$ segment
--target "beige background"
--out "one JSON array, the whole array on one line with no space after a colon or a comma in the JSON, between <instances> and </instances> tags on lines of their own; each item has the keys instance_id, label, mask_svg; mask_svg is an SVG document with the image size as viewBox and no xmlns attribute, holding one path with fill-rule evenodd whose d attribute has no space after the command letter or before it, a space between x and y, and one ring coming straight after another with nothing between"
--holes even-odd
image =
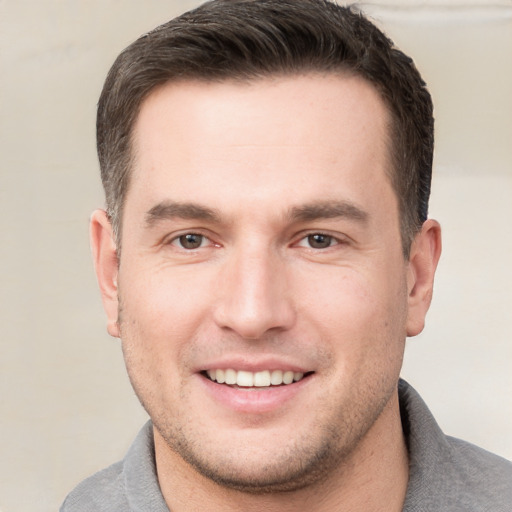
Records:
<instances>
[{"instance_id":1,"label":"beige background","mask_svg":"<svg viewBox=\"0 0 512 512\"><path fill-rule=\"evenodd\" d=\"M118 342L106 336L103 315L89 256L87 227L90 211L103 204L94 145L95 106L104 77L116 54L138 35L199 2L151 0L0 0L0 512L55 511L67 492L82 478L121 457L145 418L125 375ZM445 430L512 459L512 270L512 0L492 1L422 1L396 1L373 2L366 8L406 52L412 54L430 86L436 104L437 146L431 213L444 226L444 253L439 270L435 297L425 333L409 342L403 374L423 395Z\"/></svg>"}]
</instances>

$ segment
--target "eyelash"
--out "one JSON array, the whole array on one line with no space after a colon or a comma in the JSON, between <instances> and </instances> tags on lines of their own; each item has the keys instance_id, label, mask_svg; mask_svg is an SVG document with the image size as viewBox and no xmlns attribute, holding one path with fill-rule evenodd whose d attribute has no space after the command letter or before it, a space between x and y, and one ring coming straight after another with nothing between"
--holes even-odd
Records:
<instances>
[{"instance_id":1,"label":"eyelash","mask_svg":"<svg viewBox=\"0 0 512 512\"><path fill-rule=\"evenodd\" d=\"M199 249L203 247L205 242L209 242L212 243L210 239L205 235L201 233L195 232L187 232L174 237L170 241L169 239L168 245L176 246L181 249L185 251L191 251ZM196 237L201 239L200 245L197 247L185 247L184 244L186 237Z\"/></svg>"},{"instance_id":2,"label":"eyelash","mask_svg":"<svg viewBox=\"0 0 512 512\"><path fill-rule=\"evenodd\" d=\"M343 241L336 237L327 233L321 232L312 232L305 235L300 239L296 245L300 247L305 247L309 249L316 250L325 250L343 243ZM324 247L313 247L313 238L316 237L328 240L328 245ZM307 243L309 245L302 245L301 242Z\"/></svg>"}]
</instances>

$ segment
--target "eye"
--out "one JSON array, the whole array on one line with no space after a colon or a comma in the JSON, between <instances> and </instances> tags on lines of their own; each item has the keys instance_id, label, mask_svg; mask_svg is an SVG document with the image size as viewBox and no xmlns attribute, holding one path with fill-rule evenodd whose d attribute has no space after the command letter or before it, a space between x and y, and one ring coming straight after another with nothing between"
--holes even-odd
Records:
<instances>
[{"instance_id":1,"label":"eye","mask_svg":"<svg viewBox=\"0 0 512 512\"><path fill-rule=\"evenodd\" d=\"M208 238L203 235L195 233L187 233L175 238L171 241L171 244L187 250L192 250L197 249L205 246L209 242Z\"/></svg>"},{"instance_id":2,"label":"eye","mask_svg":"<svg viewBox=\"0 0 512 512\"><path fill-rule=\"evenodd\" d=\"M299 241L298 245L302 247L307 247L315 249L325 249L338 244L339 242L336 238L330 235L325 234L321 233L313 233L308 235Z\"/></svg>"}]
</instances>

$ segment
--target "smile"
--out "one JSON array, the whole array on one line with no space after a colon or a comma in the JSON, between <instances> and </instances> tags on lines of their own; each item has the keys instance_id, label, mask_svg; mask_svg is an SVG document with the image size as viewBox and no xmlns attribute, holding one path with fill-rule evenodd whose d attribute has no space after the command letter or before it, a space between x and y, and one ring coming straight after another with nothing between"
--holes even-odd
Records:
<instances>
[{"instance_id":1,"label":"smile","mask_svg":"<svg viewBox=\"0 0 512 512\"><path fill-rule=\"evenodd\" d=\"M267 370L255 372L230 369L210 369L205 372L209 379L220 384L224 384L242 387L264 387L288 385L301 380L311 372L306 373L280 370Z\"/></svg>"}]
</instances>

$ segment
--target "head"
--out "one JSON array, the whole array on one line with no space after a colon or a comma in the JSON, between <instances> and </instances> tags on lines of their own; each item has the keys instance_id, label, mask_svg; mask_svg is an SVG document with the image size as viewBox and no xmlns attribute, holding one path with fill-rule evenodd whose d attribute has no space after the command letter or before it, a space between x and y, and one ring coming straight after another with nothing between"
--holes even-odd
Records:
<instances>
[{"instance_id":1,"label":"head","mask_svg":"<svg viewBox=\"0 0 512 512\"><path fill-rule=\"evenodd\" d=\"M222 0L209 3L143 36L120 55L110 72L99 104L98 146L109 211L92 215L92 246L111 335L120 337L131 384L154 422L158 476L188 474L197 484L198 474L225 487L253 493L298 490L329 479L363 461L369 474L403 445L396 389L406 336L420 333L430 301L433 277L440 249L438 225L426 217L432 150L432 115L429 95L412 63L360 14L333 4L311 0L271 1Z\"/></svg>"},{"instance_id":2,"label":"head","mask_svg":"<svg viewBox=\"0 0 512 512\"><path fill-rule=\"evenodd\" d=\"M145 34L122 52L113 65L105 83L98 107L97 128L97 142L102 180L106 195L107 209L120 251L124 200L129 189L133 158L132 133L142 102L158 87L169 82L187 80L214 82L229 80L245 82L265 77L297 75L312 72L351 74L361 77L375 87L389 110L388 145L390 156L389 177L399 202L401 235L404 256L408 255L412 239L427 217L433 153L433 122L431 98L411 59L396 48L386 36L354 8L339 6L323 0L217 0L203 5Z\"/></svg>"}]
</instances>

